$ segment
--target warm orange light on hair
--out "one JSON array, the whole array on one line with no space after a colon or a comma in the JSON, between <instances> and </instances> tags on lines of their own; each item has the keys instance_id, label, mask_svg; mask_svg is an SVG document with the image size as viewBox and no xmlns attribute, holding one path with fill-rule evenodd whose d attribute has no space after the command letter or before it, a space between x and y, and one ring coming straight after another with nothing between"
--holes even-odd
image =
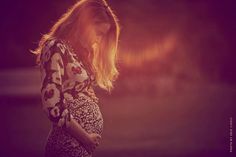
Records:
<instances>
[{"instance_id":1,"label":"warm orange light on hair","mask_svg":"<svg viewBox=\"0 0 236 157\"><path fill-rule=\"evenodd\" d=\"M37 64L40 64L40 54L43 46L46 41L50 39L55 37L69 42L75 51L81 58L91 66L91 69L95 74L96 79L98 86L110 92L113 87L113 83L116 79L119 74L116 66L118 41L120 32L120 27L116 16L105 0L81 0L68 9L68 11L56 22L48 33L43 35L40 41L37 49L31 52L37 55ZM93 43L95 36L92 30L100 23L106 23L110 24L110 28L103 36L100 43ZM85 48L89 51L84 51L83 48Z\"/></svg>"}]
</instances>

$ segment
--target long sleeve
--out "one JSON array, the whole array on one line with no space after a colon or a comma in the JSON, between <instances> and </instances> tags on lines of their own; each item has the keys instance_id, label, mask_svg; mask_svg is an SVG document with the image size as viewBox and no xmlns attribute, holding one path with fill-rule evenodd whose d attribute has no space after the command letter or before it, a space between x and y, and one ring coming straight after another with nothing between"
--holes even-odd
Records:
<instances>
[{"instance_id":1,"label":"long sleeve","mask_svg":"<svg viewBox=\"0 0 236 157\"><path fill-rule=\"evenodd\" d=\"M64 50L61 44L54 40L49 40L45 45L45 46L42 51L41 58L41 95L42 105L43 111L45 111L47 116L51 122L56 124L60 127L67 127L67 122L71 120L71 116L72 116L67 108L63 104L63 94L62 89L63 77L65 72L64 63Z\"/></svg>"}]
</instances>

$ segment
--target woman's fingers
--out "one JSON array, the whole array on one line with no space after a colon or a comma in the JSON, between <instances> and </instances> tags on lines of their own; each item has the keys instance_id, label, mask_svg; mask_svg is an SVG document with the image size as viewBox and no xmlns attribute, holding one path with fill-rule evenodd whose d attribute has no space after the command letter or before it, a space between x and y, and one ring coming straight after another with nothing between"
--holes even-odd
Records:
<instances>
[{"instance_id":1,"label":"woman's fingers","mask_svg":"<svg viewBox=\"0 0 236 157\"><path fill-rule=\"evenodd\" d=\"M86 146L86 148L87 152L91 154L96 148L99 144L100 138L101 140L101 135L95 133L91 133L90 135L92 140L91 139L91 143Z\"/></svg>"},{"instance_id":2,"label":"woman's fingers","mask_svg":"<svg viewBox=\"0 0 236 157\"><path fill-rule=\"evenodd\" d=\"M101 139L101 137L102 136L98 135L98 138Z\"/></svg>"},{"instance_id":3,"label":"woman's fingers","mask_svg":"<svg viewBox=\"0 0 236 157\"><path fill-rule=\"evenodd\" d=\"M101 136L97 134L96 139L97 140L101 140Z\"/></svg>"}]
</instances>

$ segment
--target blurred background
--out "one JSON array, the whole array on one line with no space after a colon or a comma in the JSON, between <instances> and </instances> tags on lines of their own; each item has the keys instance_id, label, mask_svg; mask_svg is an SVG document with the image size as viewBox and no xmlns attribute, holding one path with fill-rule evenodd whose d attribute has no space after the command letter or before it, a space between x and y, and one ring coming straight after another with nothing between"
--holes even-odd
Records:
<instances>
[{"instance_id":1,"label":"blurred background","mask_svg":"<svg viewBox=\"0 0 236 157\"><path fill-rule=\"evenodd\" d=\"M235 40L236 32L236 1L184 0L108 0L108 2L119 18L121 26L121 33L119 49L119 65L120 75L111 95L99 89L95 89L100 100L100 108L104 117L104 128L103 139L94 156L99 157L109 156L116 157L186 157L233 156L234 152L230 153L231 145L230 136L231 126L235 124L236 68ZM1 22L0 93L1 112L0 117L2 122L0 136L1 141L0 156L5 157L11 156L42 157L47 136L51 125L41 109L40 92L40 72L35 66L35 56L28 50L35 49L40 38L73 3L77 2L73 0L53 0L49 1L15 0L5 1L0 4Z\"/></svg>"}]
</instances>

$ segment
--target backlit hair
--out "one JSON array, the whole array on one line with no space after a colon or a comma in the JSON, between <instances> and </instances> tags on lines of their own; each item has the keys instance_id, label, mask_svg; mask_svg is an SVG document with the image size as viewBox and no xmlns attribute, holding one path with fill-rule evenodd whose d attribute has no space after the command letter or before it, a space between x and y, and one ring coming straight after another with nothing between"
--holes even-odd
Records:
<instances>
[{"instance_id":1,"label":"backlit hair","mask_svg":"<svg viewBox=\"0 0 236 157\"><path fill-rule=\"evenodd\" d=\"M106 90L110 92L113 87L113 83L117 78L119 74L116 66L117 58L117 53L120 30L120 27L116 16L105 0L81 0L73 5L71 8L69 8L53 26L48 33L43 35L40 40L37 48L33 52L31 49L31 52L37 55L36 64L40 66L40 54L45 42L50 39L55 37L69 42L72 46L74 50L79 53L83 53L80 50L81 45L79 41L80 36L74 36L78 30L83 30L88 24L96 21L109 23L111 27L102 39L100 45L91 45L93 51L88 54L91 58L90 66L95 75L96 81L99 87ZM86 57L82 59L90 60Z\"/></svg>"}]
</instances>

